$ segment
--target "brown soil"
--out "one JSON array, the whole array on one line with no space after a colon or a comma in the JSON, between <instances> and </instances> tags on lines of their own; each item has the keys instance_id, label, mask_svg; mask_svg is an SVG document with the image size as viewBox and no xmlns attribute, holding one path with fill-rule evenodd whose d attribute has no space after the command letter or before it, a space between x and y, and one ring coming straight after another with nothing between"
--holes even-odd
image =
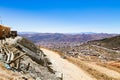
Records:
<instances>
[{"instance_id":1,"label":"brown soil","mask_svg":"<svg viewBox=\"0 0 120 80\"><path fill-rule=\"evenodd\" d=\"M0 80L25 80L21 77L25 77L25 75L23 75L17 72L13 72L12 70L9 70L5 68L3 63L0 63ZM34 80L31 78L26 78L29 80Z\"/></svg>"}]
</instances>

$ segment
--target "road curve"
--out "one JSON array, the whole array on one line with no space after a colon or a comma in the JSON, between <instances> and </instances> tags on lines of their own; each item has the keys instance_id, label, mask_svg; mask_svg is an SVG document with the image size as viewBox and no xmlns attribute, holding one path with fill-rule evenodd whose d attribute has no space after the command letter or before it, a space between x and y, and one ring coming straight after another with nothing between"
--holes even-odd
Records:
<instances>
[{"instance_id":1,"label":"road curve","mask_svg":"<svg viewBox=\"0 0 120 80\"><path fill-rule=\"evenodd\" d=\"M71 63L65 59L63 59L57 54L55 54L57 53L43 48L40 49L43 50L44 54L45 53L52 63L53 69L59 72L63 73L63 80L97 80L83 70L79 68L75 65Z\"/></svg>"}]
</instances>

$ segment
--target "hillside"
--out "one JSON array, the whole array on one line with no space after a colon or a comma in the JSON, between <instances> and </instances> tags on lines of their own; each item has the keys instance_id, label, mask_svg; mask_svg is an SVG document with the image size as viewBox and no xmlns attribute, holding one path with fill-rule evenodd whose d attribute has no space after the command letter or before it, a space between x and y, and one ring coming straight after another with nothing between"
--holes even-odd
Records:
<instances>
[{"instance_id":1,"label":"hillside","mask_svg":"<svg viewBox=\"0 0 120 80\"><path fill-rule=\"evenodd\" d=\"M39 43L41 48L43 51L49 58L52 63L53 68L58 71L63 73L63 79L68 80L66 79L70 79L67 77L71 77L70 80L74 80L72 79L79 80L87 80L84 78L88 78L94 80L119 80L120 78L120 60L119 55L120 57L120 51L119 51L115 49L114 50L107 48L109 47L102 46L97 42L104 41L104 45L106 42L106 45L114 43L115 40L116 42L115 46L116 45L119 46L118 44L119 40L118 36L112 35L108 34L107 33L107 38L102 39L98 40L94 40L90 41L86 39L90 38L88 36L95 36L91 39L96 38L94 39L100 38L103 34L82 34L82 36L84 35L83 42L79 42L80 37L81 39L81 34L77 35L65 34L54 34L50 35L49 33L45 34L40 34L35 36L35 34L27 34L22 36L29 38L30 38L33 36L37 37L40 35L41 37L40 41L38 37L38 40L39 41L34 43ZM72 75L80 75L77 78ZM74 68L73 70L71 66L75 67ZM63 37L66 40L62 40ZM106 34L104 34L104 36L105 37ZM69 35L69 39L68 41L68 37ZM56 41L56 37L58 38ZM73 71L77 69L77 71ZM77 40L78 38L78 41L74 41ZM115 37L111 37L114 36L115 36ZM73 74L70 73L72 72ZM67 63L67 67L66 65ZM53 51L50 51L51 50Z\"/></svg>"},{"instance_id":2,"label":"hillside","mask_svg":"<svg viewBox=\"0 0 120 80\"><path fill-rule=\"evenodd\" d=\"M120 50L120 34L119 36L111 37L112 38L107 38L99 40L91 41L91 43L96 45L104 47L115 50Z\"/></svg>"},{"instance_id":3,"label":"hillside","mask_svg":"<svg viewBox=\"0 0 120 80\"><path fill-rule=\"evenodd\" d=\"M95 41L89 41L85 43L77 44L79 43L70 44L72 43L63 43L51 44L50 46L46 45L42 46L41 44L41 46L51 50L55 52L61 56L61 58L62 58L69 61L70 62L76 65L81 69L92 76L94 78L98 80L119 80L120 78L120 60L119 55L120 57L120 51L119 51L115 49L113 50L103 46L99 46L101 45L96 41L105 41L103 42L107 45L109 43L111 44L115 42L113 41L117 41L115 45L118 46L119 46L119 36L117 36L115 37L107 38ZM52 57L51 60L55 66L59 66L55 61L59 60L58 59L58 58L55 60L53 60L53 58L57 58L52 56L49 54L55 55L51 52L47 53L49 51L45 52L50 57ZM64 68L62 70L60 67L61 71L64 71ZM65 67L61 65L60 65L61 67ZM54 68L57 69L59 70L59 68ZM41 49L45 51L47 50Z\"/></svg>"},{"instance_id":4,"label":"hillside","mask_svg":"<svg viewBox=\"0 0 120 80\"><path fill-rule=\"evenodd\" d=\"M0 40L0 80L60 80L54 73L54 72L50 66L51 62L49 60L45 55L42 50L41 50L34 45L34 43L33 43L29 40L19 36L18 36L14 38L10 37L11 38L6 38L6 40Z\"/></svg>"}]
</instances>

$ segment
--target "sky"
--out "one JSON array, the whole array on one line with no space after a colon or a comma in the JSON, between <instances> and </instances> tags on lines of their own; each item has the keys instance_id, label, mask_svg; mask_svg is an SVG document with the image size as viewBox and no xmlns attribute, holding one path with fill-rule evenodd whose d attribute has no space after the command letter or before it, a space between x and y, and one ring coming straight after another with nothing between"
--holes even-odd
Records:
<instances>
[{"instance_id":1,"label":"sky","mask_svg":"<svg viewBox=\"0 0 120 80\"><path fill-rule=\"evenodd\" d=\"M116 33L120 34L120 0L0 0L0 24L7 25L5 26L9 26L13 29L11 30L16 30L20 32L39 32L44 33L48 32L49 33L73 33L88 32L107 33Z\"/></svg>"}]
</instances>

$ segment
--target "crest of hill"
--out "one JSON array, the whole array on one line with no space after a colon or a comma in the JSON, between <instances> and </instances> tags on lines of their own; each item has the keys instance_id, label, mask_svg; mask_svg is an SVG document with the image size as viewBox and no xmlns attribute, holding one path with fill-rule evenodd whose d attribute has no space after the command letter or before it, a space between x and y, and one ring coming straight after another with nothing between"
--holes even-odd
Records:
<instances>
[{"instance_id":1,"label":"crest of hill","mask_svg":"<svg viewBox=\"0 0 120 80\"><path fill-rule=\"evenodd\" d=\"M108 38L106 38L99 40L95 40L91 42L96 45L105 47L111 49L120 50L120 35L112 37Z\"/></svg>"}]
</instances>

